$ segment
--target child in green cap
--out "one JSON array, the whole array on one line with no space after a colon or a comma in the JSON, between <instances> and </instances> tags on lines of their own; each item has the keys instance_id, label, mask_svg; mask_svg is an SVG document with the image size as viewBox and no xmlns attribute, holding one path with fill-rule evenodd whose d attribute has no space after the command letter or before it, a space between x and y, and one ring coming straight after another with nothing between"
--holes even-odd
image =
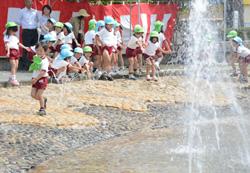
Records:
<instances>
[{"instance_id":1,"label":"child in green cap","mask_svg":"<svg viewBox=\"0 0 250 173\"><path fill-rule=\"evenodd\" d=\"M11 67L11 75L9 78L9 83L14 86L18 86L19 84L19 83L16 78L16 73L18 68L19 60L20 56L19 47L21 47L29 51L30 49L19 42L19 38L16 35L17 30L18 32L18 27L16 23L12 22L8 22L5 27L6 27L6 31L4 35L4 40L5 48L7 53L6 55L9 59L9 60Z\"/></svg>"}]
</instances>

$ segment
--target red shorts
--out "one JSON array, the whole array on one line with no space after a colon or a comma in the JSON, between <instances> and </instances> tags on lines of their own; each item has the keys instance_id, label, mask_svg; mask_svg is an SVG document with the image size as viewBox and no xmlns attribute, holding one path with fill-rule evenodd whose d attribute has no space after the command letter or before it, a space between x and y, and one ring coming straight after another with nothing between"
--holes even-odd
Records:
<instances>
[{"instance_id":1,"label":"red shorts","mask_svg":"<svg viewBox=\"0 0 250 173\"><path fill-rule=\"evenodd\" d=\"M126 49L126 56L127 58L131 58L136 57L137 53L136 55L136 49L132 49L128 47Z\"/></svg>"},{"instance_id":2,"label":"red shorts","mask_svg":"<svg viewBox=\"0 0 250 173\"><path fill-rule=\"evenodd\" d=\"M118 51L122 51L122 47L120 46L118 46L117 49Z\"/></svg>"},{"instance_id":3,"label":"red shorts","mask_svg":"<svg viewBox=\"0 0 250 173\"><path fill-rule=\"evenodd\" d=\"M46 89L46 88L48 84L48 78L47 77L43 77L41 78L33 85L32 86L33 88L40 89Z\"/></svg>"},{"instance_id":4,"label":"red shorts","mask_svg":"<svg viewBox=\"0 0 250 173\"><path fill-rule=\"evenodd\" d=\"M154 59L158 59L154 57L157 57L155 56L150 56L146 54L143 54L144 60L149 59L147 58Z\"/></svg>"},{"instance_id":5,"label":"red shorts","mask_svg":"<svg viewBox=\"0 0 250 173\"><path fill-rule=\"evenodd\" d=\"M111 55L113 51L113 47L111 46L104 46L102 49L102 55L105 49L106 50L107 50L109 54L110 55Z\"/></svg>"},{"instance_id":6,"label":"red shorts","mask_svg":"<svg viewBox=\"0 0 250 173\"><path fill-rule=\"evenodd\" d=\"M62 44L60 44L56 46L55 50L56 52L60 52L61 50L61 48Z\"/></svg>"},{"instance_id":7,"label":"red shorts","mask_svg":"<svg viewBox=\"0 0 250 173\"><path fill-rule=\"evenodd\" d=\"M48 73L50 77L55 77L56 73L57 73L57 69L56 69L49 67L49 69Z\"/></svg>"},{"instance_id":8,"label":"red shorts","mask_svg":"<svg viewBox=\"0 0 250 173\"><path fill-rule=\"evenodd\" d=\"M20 58L20 54L19 50L15 49L10 49L10 53L9 58L11 60L18 60Z\"/></svg>"},{"instance_id":9,"label":"red shorts","mask_svg":"<svg viewBox=\"0 0 250 173\"><path fill-rule=\"evenodd\" d=\"M143 53L141 48L139 47L137 47L136 50L136 55L141 54Z\"/></svg>"},{"instance_id":10,"label":"red shorts","mask_svg":"<svg viewBox=\"0 0 250 173\"><path fill-rule=\"evenodd\" d=\"M250 55L246 56L248 57L243 58L241 57L244 63L250 63Z\"/></svg>"}]
</instances>

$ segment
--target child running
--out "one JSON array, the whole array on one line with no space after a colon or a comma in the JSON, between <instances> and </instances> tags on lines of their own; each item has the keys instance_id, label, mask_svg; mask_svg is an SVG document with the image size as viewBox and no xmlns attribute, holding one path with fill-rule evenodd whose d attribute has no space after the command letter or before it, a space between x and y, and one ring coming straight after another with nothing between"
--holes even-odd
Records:
<instances>
[{"instance_id":1,"label":"child running","mask_svg":"<svg viewBox=\"0 0 250 173\"><path fill-rule=\"evenodd\" d=\"M166 54L170 53L171 52L170 50L166 51L161 48L159 42L159 35L157 31L152 31L150 34L150 39L148 45L145 50L144 54L144 58L146 61L146 80L149 81L152 79L155 80L153 81L158 81L158 79L155 74L155 61L157 60L158 56L156 55L157 51L160 51ZM150 76L150 71L152 71L152 78Z\"/></svg>"},{"instance_id":2,"label":"child running","mask_svg":"<svg viewBox=\"0 0 250 173\"><path fill-rule=\"evenodd\" d=\"M144 32L143 28L139 25L136 25L134 29L134 33L130 40L129 39L128 45L126 51L126 55L128 59L129 63L129 79L134 80L136 80L137 79L134 74L136 72L138 64L137 62L137 58L138 48L142 49L142 35Z\"/></svg>"},{"instance_id":3,"label":"child running","mask_svg":"<svg viewBox=\"0 0 250 173\"><path fill-rule=\"evenodd\" d=\"M9 59L9 60L11 67L11 74L9 78L9 83L14 86L18 86L19 84L18 80L16 78L16 73L18 68L19 60L20 56L19 47L21 47L29 51L30 49L19 42L19 38L15 35L18 30L17 24L13 22L8 22L6 25L6 32L4 35L4 39L5 47L7 54L6 54Z\"/></svg>"},{"instance_id":4,"label":"child running","mask_svg":"<svg viewBox=\"0 0 250 173\"><path fill-rule=\"evenodd\" d=\"M38 43L35 48L36 50L36 56L34 56L33 61L33 62L31 65L29 70L32 71L33 71L32 78L32 87L31 94L32 98L33 98L39 101L40 105L40 108L38 112L38 115L42 115L40 116L46 115L46 107L47 99L43 97L43 94L47 86L48 82L48 72L49 62L47 58L46 54L45 54L48 48L47 45L43 45L40 43Z\"/></svg>"},{"instance_id":5,"label":"child running","mask_svg":"<svg viewBox=\"0 0 250 173\"><path fill-rule=\"evenodd\" d=\"M243 42L241 38L237 36L238 37L233 38L233 45L236 49L237 55L237 57L240 61L241 66L240 64L241 69L240 67L241 74L239 80L242 83L248 83L248 72L247 68L249 63L250 63L250 49L246 48L243 44Z\"/></svg>"}]
</instances>

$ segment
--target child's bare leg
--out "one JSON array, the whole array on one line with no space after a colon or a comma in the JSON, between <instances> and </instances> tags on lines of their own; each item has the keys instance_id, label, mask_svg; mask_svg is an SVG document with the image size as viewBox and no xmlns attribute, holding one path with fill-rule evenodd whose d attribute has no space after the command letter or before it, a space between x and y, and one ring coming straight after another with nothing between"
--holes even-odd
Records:
<instances>
[{"instance_id":1,"label":"child's bare leg","mask_svg":"<svg viewBox=\"0 0 250 173\"><path fill-rule=\"evenodd\" d=\"M11 78L13 81L16 74L16 60L10 60L11 70Z\"/></svg>"},{"instance_id":2,"label":"child's bare leg","mask_svg":"<svg viewBox=\"0 0 250 173\"><path fill-rule=\"evenodd\" d=\"M111 56L110 56L108 51L105 49L103 53L103 67L105 71L109 73L111 70Z\"/></svg>"},{"instance_id":3,"label":"child's bare leg","mask_svg":"<svg viewBox=\"0 0 250 173\"><path fill-rule=\"evenodd\" d=\"M36 99L37 88L36 90L36 88L32 88L31 93L31 97L35 99Z\"/></svg>"},{"instance_id":4,"label":"child's bare leg","mask_svg":"<svg viewBox=\"0 0 250 173\"><path fill-rule=\"evenodd\" d=\"M154 63L155 65L155 60L151 60L151 65L152 63L151 68L152 72L152 76L155 77L155 67Z\"/></svg>"},{"instance_id":5,"label":"child's bare leg","mask_svg":"<svg viewBox=\"0 0 250 173\"><path fill-rule=\"evenodd\" d=\"M127 60L129 60L129 74L133 74L134 72L134 59L136 58L133 57L131 57Z\"/></svg>"},{"instance_id":6,"label":"child's bare leg","mask_svg":"<svg viewBox=\"0 0 250 173\"><path fill-rule=\"evenodd\" d=\"M142 69L143 64L142 63L142 54L138 54L137 59L138 57L138 64L137 62L139 70L141 71Z\"/></svg>"},{"instance_id":7,"label":"child's bare leg","mask_svg":"<svg viewBox=\"0 0 250 173\"><path fill-rule=\"evenodd\" d=\"M39 100L40 105L41 106L39 107L44 109L44 99L43 95L44 89L38 89L36 95L36 99Z\"/></svg>"},{"instance_id":8,"label":"child's bare leg","mask_svg":"<svg viewBox=\"0 0 250 173\"><path fill-rule=\"evenodd\" d=\"M118 58L120 61L121 67L124 68L124 61L122 55L122 51L118 51Z\"/></svg>"}]
</instances>

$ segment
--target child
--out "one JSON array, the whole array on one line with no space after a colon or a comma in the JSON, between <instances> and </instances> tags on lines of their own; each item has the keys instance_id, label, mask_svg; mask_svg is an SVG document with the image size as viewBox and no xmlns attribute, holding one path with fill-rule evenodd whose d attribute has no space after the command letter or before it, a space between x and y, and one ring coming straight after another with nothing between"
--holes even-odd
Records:
<instances>
[{"instance_id":1,"label":"child","mask_svg":"<svg viewBox=\"0 0 250 173\"><path fill-rule=\"evenodd\" d=\"M48 48L47 45L43 45L40 43L38 43L35 48L37 57L35 56L34 55L33 63L30 67L30 70L33 71L32 78L32 87L31 94L32 98L33 98L39 101L40 105L40 109L38 112L38 114L42 116L47 114L45 110L46 108L47 99L43 97L43 94L47 86L48 82L48 72L49 62L47 58L46 54L45 54Z\"/></svg>"},{"instance_id":2,"label":"child","mask_svg":"<svg viewBox=\"0 0 250 173\"><path fill-rule=\"evenodd\" d=\"M13 22L9 22L6 24L6 28L7 30L4 36L5 50L6 48L7 53L8 54L6 54L9 59L11 67L11 75L9 78L9 83L14 86L18 86L19 84L19 83L16 78L16 73L18 68L19 60L20 56L19 47L21 47L29 51L29 48L20 43L18 38L16 35L16 33L18 29L17 24Z\"/></svg>"},{"instance_id":3,"label":"child","mask_svg":"<svg viewBox=\"0 0 250 173\"><path fill-rule=\"evenodd\" d=\"M104 72L102 75L105 79L107 78L108 80L113 81L113 79L110 73L112 68L111 63L112 53L114 45L114 41L115 37L114 36L114 32L113 28L114 20L111 16L107 16L106 18L105 16L105 28L104 28L99 32L96 35L96 40L98 45L102 45L102 64Z\"/></svg>"},{"instance_id":4,"label":"child","mask_svg":"<svg viewBox=\"0 0 250 173\"><path fill-rule=\"evenodd\" d=\"M102 55L100 42L99 44L96 39L94 39L95 55L94 53L95 58L94 65L94 71L97 78L99 78L101 76L102 72L101 73L102 69L101 67L102 59ZM105 26L105 22L103 20L99 20L96 24L96 34L102 30Z\"/></svg>"},{"instance_id":5,"label":"child","mask_svg":"<svg viewBox=\"0 0 250 173\"><path fill-rule=\"evenodd\" d=\"M55 44L56 40L55 36L54 36L50 34L47 34L43 37L45 38L41 41L48 46L48 50L46 51L46 55L49 56L48 58L51 63L53 59L51 58L54 57L55 51L56 51L54 47L54 42Z\"/></svg>"},{"instance_id":6,"label":"child","mask_svg":"<svg viewBox=\"0 0 250 173\"><path fill-rule=\"evenodd\" d=\"M88 78L91 79L92 77L93 62L90 61L90 59L92 55L93 51L91 47L89 46L85 46L83 49L84 54L79 61L79 62L81 65L86 71Z\"/></svg>"},{"instance_id":7,"label":"child","mask_svg":"<svg viewBox=\"0 0 250 173\"><path fill-rule=\"evenodd\" d=\"M124 70L124 62L122 54L123 45L122 34L122 29L121 24L117 22L116 24L115 33L115 34L117 38L117 47L118 61L120 61L120 70Z\"/></svg>"},{"instance_id":8,"label":"child","mask_svg":"<svg viewBox=\"0 0 250 173\"><path fill-rule=\"evenodd\" d=\"M126 55L128 59L129 63L129 79L134 80L138 79L134 76L135 70L137 70L137 58L138 48L142 48L142 35L144 32L143 28L139 25L136 25L134 29L134 33L133 35L130 39L128 43L128 45L126 51Z\"/></svg>"},{"instance_id":9,"label":"child","mask_svg":"<svg viewBox=\"0 0 250 173\"><path fill-rule=\"evenodd\" d=\"M87 32L86 33L84 37L84 41L86 42L84 42L85 46L89 46L92 47L92 50L94 45L95 33L96 21L93 19L89 21L88 26L89 27Z\"/></svg>"},{"instance_id":10,"label":"child","mask_svg":"<svg viewBox=\"0 0 250 173\"><path fill-rule=\"evenodd\" d=\"M161 48L159 42L159 35L157 31L152 31L150 34L150 39L148 45L145 50L144 54L144 58L146 61L146 80L149 81L151 80L150 73L150 69L152 72L152 74L153 78L151 78L155 81L158 81L157 77L155 75L155 60L157 60L158 56L156 55L157 51L160 51L167 54L168 53L172 52L170 51L166 51Z\"/></svg>"},{"instance_id":11,"label":"child","mask_svg":"<svg viewBox=\"0 0 250 173\"><path fill-rule=\"evenodd\" d=\"M76 47L74 50L74 56L71 57L70 61L71 65L81 68L82 67L80 63L79 62L79 61L83 55L83 49L79 47Z\"/></svg>"},{"instance_id":12,"label":"child","mask_svg":"<svg viewBox=\"0 0 250 173\"><path fill-rule=\"evenodd\" d=\"M75 37L75 36L72 30L73 30L73 27L71 23L67 22L64 24L63 31L65 36L64 41L65 43L71 45L72 48L73 40L79 48L81 45L80 45Z\"/></svg>"},{"instance_id":13,"label":"child","mask_svg":"<svg viewBox=\"0 0 250 173\"><path fill-rule=\"evenodd\" d=\"M53 74L54 75L50 75L54 77L55 77L57 83L62 82L62 78L67 76L67 73L70 72L82 72L82 68L77 67L70 64L70 60L73 55L73 51L72 53L69 49L62 49L59 55L53 62L50 69Z\"/></svg>"},{"instance_id":14,"label":"child","mask_svg":"<svg viewBox=\"0 0 250 173\"><path fill-rule=\"evenodd\" d=\"M159 21L156 21L154 25L154 31L158 32L159 36L159 43L161 48L167 50L171 50L169 45L166 39L164 34L163 27L164 26L163 22ZM156 53L158 57L157 61L155 63L156 68L159 70L160 70L160 64L164 56L162 52L161 51L157 51L157 53Z\"/></svg>"},{"instance_id":15,"label":"child","mask_svg":"<svg viewBox=\"0 0 250 173\"><path fill-rule=\"evenodd\" d=\"M112 61L113 73L117 73L119 69L118 68L118 46L120 51L121 49L121 36L119 30L120 25L116 20L114 23L114 37L115 37L114 41L113 56Z\"/></svg>"},{"instance_id":16,"label":"child","mask_svg":"<svg viewBox=\"0 0 250 173\"><path fill-rule=\"evenodd\" d=\"M233 45L236 49L237 55L237 59L241 60L240 61L240 65L241 63L240 67L242 68L240 68L241 74L239 79L241 83L248 83L248 72L247 68L249 63L250 63L250 49L249 49L244 46L241 38L237 36L238 37L233 38Z\"/></svg>"},{"instance_id":17,"label":"child","mask_svg":"<svg viewBox=\"0 0 250 173\"><path fill-rule=\"evenodd\" d=\"M230 31L227 35L227 37L230 41L230 42L232 49L229 61L231 66L233 70L233 72L230 76L234 77L237 76L238 76L236 67L235 63L238 61L237 56L236 48L233 45L233 40L236 36L237 38L238 33L234 30Z\"/></svg>"},{"instance_id":18,"label":"child","mask_svg":"<svg viewBox=\"0 0 250 173\"><path fill-rule=\"evenodd\" d=\"M57 37L57 40L55 44L56 52L60 52L60 47L64 44L64 40L65 36L64 37L63 27L64 27L63 23L59 22L58 21L55 25L55 29Z\"/></svg>"}]
</instances>

